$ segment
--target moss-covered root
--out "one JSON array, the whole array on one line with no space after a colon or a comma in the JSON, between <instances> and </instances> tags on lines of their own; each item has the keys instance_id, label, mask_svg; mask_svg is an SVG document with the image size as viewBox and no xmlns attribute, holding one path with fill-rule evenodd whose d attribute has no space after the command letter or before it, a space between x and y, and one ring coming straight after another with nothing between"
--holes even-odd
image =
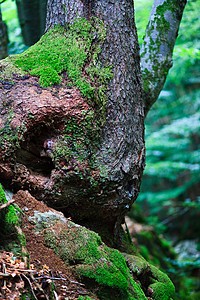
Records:
<instances>
[{"instance_id":1,"label":"moss-covered root","mask_svg":"<svg viewBox=\"0 0 200 300\"><path fill-rule=\"evenodd\" d=\"M155 267L151 265L142 257L138 253L137 255L123 254L117 250L106 246L102 241L98 234L82 226L76 224L68 220L60 219L53 223L46 215L45 222L44 221L45 213L40 213L40 219L45 226L36 226L37 234L41 232L44 237L46 246L52 248L57 255L70 267L75 276L79 278L80 282L84 282L99 299L106 300L145 300L149 299L162 300L170 300L174 292L174 287L169 278ZM38 220L36 211L34 217ZM38 221L35 223L38 225Z\"/></svg>"},{"instance_id":2,"label":"moss-covered root","mask_svg":"<svg viewBox=\"0 0 200 300\"><path fill-rule=\"evenodd\" d=\"M6 232L10 232L13 227L13 226L18 224L18 218L17 214L13 205L10 205L4 209L0 210L0 216L2 224L5 228L4 228ZM4 204L8 202L6 199L4 191L1 184L0 185L0 204Z\"/></svg>"},{"instance_id":3,"label":"moss-covered root","mask_svg":"<svg viewBox=\"0 0 200 300\"><path fill-rule=\"evenodd\" d=\"M168 300L172 299L174 292L175 294L175 289L173 284L167 275L159 270L154 266L148 263L143 257L139 256L124 254L127 264L133 275L134 274L139 279L142 285L144 290L146 290L148 295L150 295L150 299L161 300Z\"/></svg>"},{"instance_id":4,"label":"moss-covered root","mask_svg":"<svg viewBox=\"0 0 200 300\"><path fill-rule=\"evenodd\" d=\"M0 233L0 240L3 241L0 245L0 248L8 251L12 251L16 256L19 256L24 258L25 263L27 263L27 258L28 254L26 247L26 242L25 237L20 227L19 213L19 209L15 209L17 208L12 204L7 207L1 210L0 211L1 228ZM1 184L0 185L0 204L4 204L8 202L5 196L5 194Z\"/></svg>"},{"instance_id":5,"label":"moss-covered root","mask_svg":"<svg viewBox=\"0 0 200 300\"><path fill-rule=\"evenodd\" d=\"M107 247L101 240L98 234L89 230L84 227L79 226L69 221L67 225L63 225L62 229L58 232L55 226L50 229L47 229L45 235L46 244L50 247L65 261L67 265L71 266L72 270L77 277L91 288L93 286L96 293L99 299L138 300L145 300L147 299L141 287L139 282L134 281L134 280L123 256L118 250Z\"/></svg>"},{"instance_id":6,"label":"moss-covered root","mask_svg":"<svg viewBox=\"0 0 200 300\"><path fill-rule=\"evenodd\" d=\"M152 265L150 265L150 268L153 275L152 278L152 283L150 286L153 290L153 296L152 294L153 299L158 300L171 300L175 292L175 289L173 284L167 275L162 272Z\"/></svg>"}]
</instances>

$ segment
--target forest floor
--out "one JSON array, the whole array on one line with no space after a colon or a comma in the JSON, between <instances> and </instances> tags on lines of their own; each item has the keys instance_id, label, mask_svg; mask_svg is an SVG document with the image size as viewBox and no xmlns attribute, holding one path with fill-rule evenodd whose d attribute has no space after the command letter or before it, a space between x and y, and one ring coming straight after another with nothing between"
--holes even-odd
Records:
<instances>
[{"instance_id":1,"label":"forest floor","mask_svg":"<svg viewBox=\"0 0 200 300\"><path fill-rule=\"evenodd\" d=\"M44 299L51 300L77 299L81 296L85 296L90 294L90 291L85 288L84 284L78 282L76 278L72 275L72 270L56 255L52 249L46 247L42 235L34 234L34 227L29 220L29 217L33 217L34 211L44 212L51 211L55 211L44 204L44 203L37 201L32 197L28 197L27 202L24 197L17 195L15 197L15 202L21 209L27 211L23 215L22 230L25 235L27 245L26 246L29 256L29 263L27 265L20 260L15 258L13 254L5 251L0 253L1 266L0 275L0 299L21 299L21 295L25 293L26 295L26 300L32 299L39 300ZM30 298L32 294L34 298ZM2 273L7 275L5 277Z\"/></svg>"}]
</instances>

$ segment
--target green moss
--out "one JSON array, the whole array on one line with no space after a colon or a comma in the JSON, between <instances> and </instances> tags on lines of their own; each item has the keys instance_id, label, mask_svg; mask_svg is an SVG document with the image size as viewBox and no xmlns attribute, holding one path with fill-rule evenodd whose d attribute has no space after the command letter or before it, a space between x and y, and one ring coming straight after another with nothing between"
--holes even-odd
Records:
<instances>
[{"instance_id":1,"label":"green moss","mask_svg":"<svg viewBox=\"0 0 200 300\"><path fill-rule=\"evenodd\" d=\"M59 84L61 80L60 74L64 71L67 71L68 78L72 81L75 86L80 89L81 93L94 101L100 108L105 106L106 93L108 81L112 78L111 66L106 66L102 67L98 62L98 55L101 51L101 47L106 37L106 31L103 22L96 18L93 18L90 22L83 18L77 18L73 24L69 24L67 29L57 25L43 36L40 41L21 54L16 57L13 64L18 67L23 71L28 71L32 75L38 76L40 79L40 84L45 87L55 84ZM85 69L86 64L87 64L87 68Z\"/></svg>"},{"instance_id":2,"label":"green moss","mask_svg":"<svg viewBox=\"0 0 200 300\"><path fill-rule=\"evenodd\" d=\"M147 269L149 265L147 261L142 257L140 256L132 255L124 253L123 254L128 265L130 270L135 274L137 274L137 276L145 272Z\"/></svg>"},{"instance_id":3,"label":"green moss","mask_svg":"<svg viewBox=\"0 0 200 300\"><path fill-rule=\"evenodd\" d=\"M169 300L173 295L174 291L174 287L170 279L162 272L152 265L148 263L145 259L138 255L123 254L117 250L106 246L102 241L98 234L74 223L69 221L66 226L63 223L63 228L56 232L56 227L46 229L44 234L47 245L51 246L59 257L61 257L72 270L77 277L86 284L92 286L96 289L98 286L98 297L103 300L108 299L113 300L117 299L122 300L146 300L145 292L149 286L153 289L152 299L159 300ZM148 233L147 236L152 237L152 233Z\"/></svg>"},{"instance_id":4,"label":"green moss","mask_svg":"<svg viewBox=\"0 0 200 300\"><path fill-rule=\"evenodd\" d=\"M143 88L145 93L147 94L149 91L151 87L151 82L154 82L153 79L152 73L146 68L145 67L145 71L144 69L142 73L143 79Z\"/></svg>"},{"instance_id":5,"label":"green moss","mask_svg":"<svg viewBox=\"0 0 200 300\"><path fill-rule=\"evenodd\" d=\"M129 298L127 299L134 300L147 300L147 299L143 291L139 282L136 283L133 279L129 273L129 278L130 286L131 286L128 292L128 296Z\"/></svg>"},{"instance_id":6,"label":"green moss","mask_svg":"<svg viewBox=\"0 0 200 300\"><path fill-rule=\"evenodd\" d=\"M96 261L96 256L91 257L87 256L85 260L86 266L83 266L78 269L79 274L82 276L95 279L99 284L108 286L117 287L123 290L127 290L129 286L128 281L128 276L126 263L122 254L117 250L106 247L104 247L99 253L98 261Z\"/></svg>"},{"instance_id":7,"label":"green moss","mask_svg":"<svg viewBox=\"0 0 200 300\"><path fill-rule=\"evenodd\" d=\"M13 128L11 125L11 122L14 117L14 114L12 110L11 111L10 109L9 114L4 124L4 126L0 128L0 147L3 152L4 152L6 157L10 157L13 153L14 149L15 149L20 146L19 145L20 140L23 138L23 132L25 131L25 127L23 123L20 127Z\"/></svg>"},{"instance_id":8,"label":"green moss","mask_svg":"<svg viewBox=\"0 0 200 300\"><path fill-rule=\"evenodd\" d=\"M156 268L155 266L151 265L150 264L151 271L153 275L152 280L153 283L149 286L153 289L153 299L158 300L170 300L173 295L174 295L175 291L174 285L173 284L167 275Z\"/></svg>"},{"instance_id":9,"label":"green moss","mask_svg":"<svg viewBox=\"0 0 200 300\"><path fill-rule=\"evenodd\" d=\"M146 246L144 245L140 245L139 247L141 255L147 260L149 260L149 252Z\"/></svg>"},{"instance_id":10,"label":"green moss","mask_svg":"<svg viewBox=\"0 0 200 300\"><path fill-rule=\"evenodd\" d=\"M160 30L165 31L169 31L170 27L170 23L165 19L164 14L165 14L167 10L165 6L166 5L161 4L163 5L158 6L156 12L159 16L159 18L157 18L157 26L159 29ZM171 0L170 2L172 2Z\"/></svg>"},{"instance_id":11,"label":"green moss","mask_svg":"<svg viewBox=\"0 0 200 300\"><path fill-rule=\"evenodd\" d=\"M59 84L61 81L61 79L57 72L50 66L43 66L31 70L30 73L31 75L35 75L39 77L40 77L39 83L43 86L46 87L56 84Z\"/></svg>"},{"instance_id":12,"label":"green moss","mask_svg":"<svg viewBox=\"0 0 200 300\"><path fill-rule=\"evenodd\" d=\"M129 231L127 225L126 226L126 230L123 230L121 227L121 231L119 233L120 243L119 241L120 247L120 251L130 254L135 255L139 255L137 250L133 242Z\"/></svg>"},{"instance_id":13,"label":"green moss","mask_svg":"<svg viewBox=\"0 0 200 300\"><path fill-rule=\"evenodd\" d=\"M8 81L12 82L13 76L13 74L15 74L19 76L24 76L25 74L26 73L14 65L15 57L17 57L13 55L11 56L10 56L5 59L1 60L0 65L0 80L4 81Z\"/></svg>"},{"instance_id":14,"label":"green moss","mask_svg":"<svg viewBox=\"0 0 200 300\"><path fill-rule=\"evenodd\" d=\"M8 251L12 251L16 256L20 256L23 257L28 255L27 253L23 253L23 247L26 247L26 242L25 235L20 231L22 230L18 230L20 224L19 219L19 215L18 210L20 209L16 209L14 204L13 206L12 204L7 207L1 210L0 211L1 228L0 233L0 240L2 241L0 246L7 250ZM0 183L0 204L3 204L8 202L6 199L5 194L1 185Z\"/></svg>"},{"instance_id":15,"label":"green moss","mask_svg":"<svg viewBox=\"0 0 200 300\"><path fill-rule=\"evenodd\" d=\"M4 224L6 232L10 231L11 230L12 232L13 226L14 226L18 224L18 217L15 209L13 205L10 205L4 209L0 211L0 217L2 224ZM3 204L8 202L6 199L5 194L1 185L0 183L0 203Z\"/></svg>"},{"instance_id":16,"label":"green moss","mask_svg":"<svg viewBox=\"0 0 200 300\"><path fill-rule=\"evenodd\" d=\"M87 296L81 296L77 299L80 300L93 300L93 299Z\"/></svg>"},{"instance_id":17,"label":"green moss","mask_svg":"<svg viewBox=\"0 0 200 300\"><path fill-rule=\"evenodd\" d=\"M91 265L85 265L77 266L77 271L81 277L85 277L93 279L101 285L105 285L110 287L117 288L124 290L128 290L128 283L127 278L125 278L117 268L113 266L107 266L107 262L106 262L102 264L102 262L98 262L100 263L95 264L95 268Z\"/></svg>"},{"instance_id":18,"label":"green moss","mask_svg":"<svg viewBox=\"0 0 200 300\"><path fill-rule=\"evenodd\" d=\"M130 271L122 254L118 250L107 247L103 244L99 235L94 232L88 230L69 221L68 230L63 230L58 236L54 231L49 229L46 231L45 238L48 237L48 242L54 250L69 266L71 265L75 275L85 282L91 281L94 282L101 287L100 289L103 293L107 293L109 287L118 294L118 299L147 299L144 297L142 298L143 292L141 288L131 277ZM49 231L56 236L56 240L51 237L51 242L49 239ZM51 245L53 241L54 245ZM101 296L100 299L104 299Z\"/></svg>"},{"instance_id":19,"label":"green moss","mask_svg":"<svg viewBox=\"0 0 200 300\"><path fill-rule=\"evenodd\" d=\"M4 191L1 184L0 185L0 203L2 204L6 203L7 200L6 199Z\"/></svg>"},{"instance_id":20,"label":"green moss","mask_svg":"<svg viewBox=\"0 0 200 300\"><path fill-rule=\"evenodd\" d=\"M18 217L15 209L13 205L10 205L8 208L7 213L5 215L5 220L6 224L12 225L16 225L18 222Z\"/></svg>"},{"instance_id":21,"label":"green moss","mask_svg":"<svg viewBox=\"0 0 200 300\"><path fill-rule=\"evenodd\" d=\"M64 134L57 140L56 145L53 149L52 154L52 158L54 161L56 166L59 166L60 159L61 157L65 159L66 163L70 161L71 158L76 159L82 163L88 160L92 164L91 154L93 148L97 142L97 129L94 125L95 123L93 114L93 110L88 112L84 111L82 113L83 118L79 125L76 119L77 118L73 118L66 120L65 125ZM81 177L81 172L80 175Z\"/></svg>"},{"instance_id":22,"label":"green moss","mask_svg":"<svg viewBox=\"0 0 200 300\"><path fill-rule=\"evenodd\" d=\"M156 49L153 50L152 55L152 59L151 57L152 62L154 62L153 70L151 73L147 68L142 72L143 80L143 88L146 94L147 94L152 90L150 89L154 88L156 78L161 78L167 76L168 71L171 66L171 61L170 57L166 57L166 60L163 62L159 63L156 57L159 51L159 47L155 46L157 47L157 52L153 51Z\"/></svg>"}]
</instances>

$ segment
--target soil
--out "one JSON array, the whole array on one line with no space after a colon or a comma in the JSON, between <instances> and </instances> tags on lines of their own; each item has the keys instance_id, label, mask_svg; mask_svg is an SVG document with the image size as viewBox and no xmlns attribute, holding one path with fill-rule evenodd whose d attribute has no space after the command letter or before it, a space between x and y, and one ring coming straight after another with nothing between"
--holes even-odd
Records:
<instances>
[{"instance_id":1,"label":"soil","mask_svg":"<svg viewBox=\"0 0 200 300\"><path fill-rule=\"evenodd\" d=\"M22 230L25 235L27 244L27 248L30 257L29 261L30 265L33 264L35 268L42 269L46 266L50 269L49 271L53 279L54 278L61 278L58 280L54 280L54 284L56 285L56 293L62 297L59 299L76 299L80 296L89 295L90 291L85 288L83 284L79 283L72 273L69 267L54 253L52 249L48 248L44 245L44 241L42 236L38 235L33 232L34 226L29 222L28 217L34 215L34 211L46 212L49 211L55 211L47 206L43 203L38 201L27 192L20 191L14 195L15 202L25 214L23 216L22 226ZM62 276L65 280L61 280Z\"/></svg>"}]
</instances>

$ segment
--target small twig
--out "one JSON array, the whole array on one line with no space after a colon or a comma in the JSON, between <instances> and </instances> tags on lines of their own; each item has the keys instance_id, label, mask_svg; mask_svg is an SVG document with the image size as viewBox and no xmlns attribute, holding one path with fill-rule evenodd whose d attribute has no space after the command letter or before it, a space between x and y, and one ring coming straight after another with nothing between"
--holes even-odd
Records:
<instances>
[{"instance_id":1,"label":"small twig","mask_svg":"<svg viewBox=\"0 0 200 300\"><path fill-rule=\"evenodd\" d=\"M82 286L84 286L84 284L74 281L70 281L70 283L75 284Z\"/></svg>"},{"instance_id":2,"label":"small twig","mask_svg":"<svg viewBox=\"0 0 200 300\"><path fill-rule=\"evenodd\" d=\"M35 273L37 273L37 271L35 270L25 269L15 268L16 271L21 272ZM11 264L10 263L10 265L11 265Z\"/></svg>"},{"instance_id":3,"label":"small twig","mask_svg":"<svg viewBox=\"0 0 200 300\"><path fill-rule=\"evenodd\" d=\"M2 268L2 272L3 270L2 276L4 276L4 277L7 276L6 269L6 268L5 264L3 260L1 260ZM4 281L3 285L6 286L6 281L4 278ZM6 275L5 275L5 274L6 274Z\"/></svg>"},{"instance_id":4,"label":"small twig","mask_svg":"<svg viewBox=\"0 0 200 300\"><path fill-rule=\"evenodd\" d=\"M76 292L68 290L64 291L68 294L75 294Z\"/></svg>"},{"instance_id":5,"label":"small twig","mask_svg":"<svg viewBox=\"0 0 200 300\"><path fill-rule=\"evenodd\" d=\"M54 278L52 270L50 270L51 278L52 276L52 280L54 287L54 291L56 288L56 286L53 276Z\"/></svg>"},{"instance_id":6,"label":"small twig","mask_svg":"<svg viewBox=\"0 0 200 300\"><path fill-rule=\"evenodd\" d=\"M35 279L46 279L57 280L61 280L70 282L72 284L76 284L82 286L83 286L85 285L76 281L71 281L68 279L67 279L61 275L60 275L61 277L60 278L51 276L44 276L46 275L43 276L35 277Z\"/></svg>"},{"instance_id":7,"label":"small twig","mask_svg":"<svg viewBox=\"0 0 200 300\"><path fill-rule=\"evenodd\" d=\"M69 280L64 278L60 278L45 276L41 276L39 277L35 277L35 279L45 279L58 280L69 281Z\"/></svg>"},{"instance_id":8,"label":"small twig","mask_svg":"<svg viewBox=\"0 0 200 300\"><path fill-rule=\"evenodd\" d=\"M38 298L37 298L33 289L33 287L29 279L26 275L22 273L21 275L27 280L29 284L33 295L35 299L36 300L38 300Z\"/></svg>"},{"instance_id":9,"label":"small twig","mask_svg":"<svg viewBox=\"0 0 200 300\"><path fill-rule=\"evenodd\" d=\"M12 274L6 273L4 273L0 272L0 276L7 277L8 277Z\"/></svg>"},{"instance_id":10,"label":"small twig","mask_svg":"<svg viewBox=\"0 0 200 300\"><path fill-rule=\"evenodd\" d=\"M10 200L6 203L5 203L0 206L0 210L1 210L7 207L12 204L12 203L16 200L12 199Z\"/></svg>"},{"instance_id":11,"label":"small twig","mask_svg":"<svg viewBox=\"0 0 200 300\"><path fill-rule=\"evenodd\" d=\"M53 291L55 298L55 300L59 300L58 296L55 290Z\"/></svg>"},{"instance_id":12,"label":"small twig","mask_svg":"<svg viewBox=\"0 0 200 300\"><path fill-rule=\"evenodd\" d=\"M24 244L22 242L21 249L21 253L24 253L23 258L24 262L26 266L27 269L28 266L27 255L26 255L28 252L26 246L22 245ZM21 237L23 234L22 228L16 225L15 224L15 228L17 232Z\"/></svg>"},{"instance_id":13,"label":"small twig","mask_svg":"<svg viewBox=\"0 0 200 300\"><path fill-rule=\"evenodd\" d=\"M187 206L186 208L185 208L181 211L176 212L164 220L162 221L161 222L162 225L165 225L170 222L174 219L175 219L180 216L186 213L189 209Z\"/></svg>"},{"instance_id":14,"label":"small twig","mask_svg":"<svg viewBox=\"0 0 200 300\"><path fill-rule=\"evenodd\" d=\"M40 291L42 293L43 293L47 300L49 300L49 298L44 291L40 285L36 282L35 278L34 278L32 273L30 273L30 276L33 281L37 287Z\"/></svg>"},{"instance_id":15,"label":"small twig","mask_svg":"<svg viewBox=\"0 0 200 300\"><path fill-rule=\"evenodd\" d=\"M84 284L74 281L68 280L70 279L65 279L64 275L63 277L62 274L60 274L61 279L67 281L71 282L70 283L79 285L84 286Z\"/></svg>"}]
</instances>

